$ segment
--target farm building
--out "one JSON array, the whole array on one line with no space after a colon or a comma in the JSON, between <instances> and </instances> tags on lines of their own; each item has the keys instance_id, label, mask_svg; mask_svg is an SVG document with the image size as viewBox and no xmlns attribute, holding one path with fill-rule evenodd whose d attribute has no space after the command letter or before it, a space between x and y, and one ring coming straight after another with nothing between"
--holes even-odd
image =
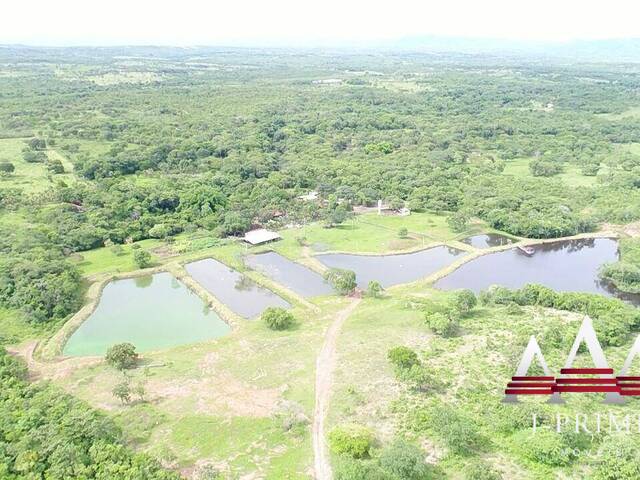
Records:
<instances>
[{"instance_id":1,"label":"farm building","mask_svg":"<svg viewBox=\"0 0 640 480\"><path fill-rule=\"evenodd\" d=\"M265 229L256 229L245 233L244 237L244 241L252 245L258 245L272 241L281 239L281 236L276 232Z\"/></svg>"}]
</instances>

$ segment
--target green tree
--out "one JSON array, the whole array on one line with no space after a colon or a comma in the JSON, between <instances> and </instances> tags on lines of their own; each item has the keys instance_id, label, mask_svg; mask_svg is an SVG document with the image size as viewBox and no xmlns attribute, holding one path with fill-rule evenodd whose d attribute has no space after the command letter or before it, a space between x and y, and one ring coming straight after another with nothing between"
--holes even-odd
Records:
<instances>
[{"instance_id":1,"label":"green tree","mask_svg":"<svg viewBox=\"0 0 640 480\"><path fill-rule=\"evenodd\" d=\"M452 231L457 232L462 232L466 231L469 225L470 221L469 215L465 212L461 211L457 211L447 217L447 222Z\"/></svg>"},{"instance_id":2,"label":"green tree","mask_svg":"<svg viewBox=\"0 0 640 480\"><path fill-rule=\"evenodd\" d=\"M399 229L398 236L401 238L407 238L408 234L408 229L405 227L403 227Z\"/></svg>"},{"instance_id":3,"label":"green tree","mask_svg":"<svg viewBox=\"0 0 640 480\"><path fill-rule=\"evenodd\" d=\"M136 249L133 254L134 261L138 268L147 268L151 266L151 254L145 250L140 249Z\"/></svg>"},{"instance_id":4,"label":"green tree","mask_svg":"<svg viewBox=\"0 0 640 480\"><path fill-rule=\"evenodd\" d=\"M382 286L379 282L373 280L371 281L370 281L367 287L367 296L371 297L372 298L378 298L382 297L384 290Z\"/></svg>"},{"instance_id":5,"label":"green tree","mask_svg":"<svg viewBox=\"0 0 640 480\"><path fill-rule=\"evenodd\" d=\"M453 306L461 315L465 315L469 313L473 310L477 304L477 299L475 295L471 290L467 289L463 289L455 292L453 296L452 302Z\"/></svg>"},{"instance_id":6,"label":"green tree","mask_svg":"<svg viewBox=\"0 0 640 480\"><path fill-rule=\"evenodd\" d=\"M419 448L413 444L401 439L395 439L392 444L384 448L381 453L379 459L379 463L382 469L391 474L394 478L406 480L425 480L430 477L430 470L425 461L425 453Z\"/></svg>"},{"instance_id":7,"label":"green tree","mask_svg":"<svg viewBox=\"0 0 640 480\"><path fill-rule=\"evenodd\" d=\"M394 367L401 369L408 369L415 365L419 365L419 361L417 353L411 349L405 346L398 346L390 349L387 353L387 357Z\"/></svg>"},{"instance_id":8,"label":"green tree","mask_svg":"<svg viewBox=\"0 0 640 480\"><path fill-rule=\"evenodd\" d=\"M116 384L111 393L117 398L124 404L128 404L131 399L131 389L130 384L128 379L125 379L120 382Z\"/></svg>"},{"instance_id":9,"label":"green tree","mask_svg":"<svg viewBox=\"0 0 640 480\"><path fill-rule=\"evenodd\" d=\"M363 426L351 424L335 427L329 434L329 443L331 450L338 454L346 455L352 458L359 459L368 457L373 446L375 438L372 432L367 428Z\"/></svg>"},{"instance_id":10,"label":"green tree","mask_svg":"<svg viewBox=\"0 0 640 480\"><path fill-rule=\"evenodd\" d=\"M333 268L324 273L324 277L340 295L348 295L353 292L357 285L355 271Z\"/></svg>"},{"instance_id":11,"label":"green tree","mask_svg":"<svg viewBox=\"0 0 640 480\"><path fill-rule=\"evenodd\" d=\"M454 335L457 331L459 327L459 321L457 315L452 311L448 313L438 312L429 312L425 314L426 325L436 334L446 337Z\"/></svg>"},{"instance_id":12,"label":"green tree","mask_svg":"<svg viewBox=\"0 0 640 480\"><path fill-rule=\"evenodd\" d=\"M105 355L105 361L110 365L120 370L129 369L135 367L138 357L135 346L130 343L126 342L113 345L107 351Z\"/></svg>"},{"instance_id":13,"label":"green tree","mask_svg":"<svg viewBox=\"0 0 640 480\"><path fill-rule=\"evenodd\" d=\"M295 318L287 309L276 307L270 307L265 309L261 316L262 319L270 330L285 330L291 328L295 323Z\"/></svg>"}]
</instances>

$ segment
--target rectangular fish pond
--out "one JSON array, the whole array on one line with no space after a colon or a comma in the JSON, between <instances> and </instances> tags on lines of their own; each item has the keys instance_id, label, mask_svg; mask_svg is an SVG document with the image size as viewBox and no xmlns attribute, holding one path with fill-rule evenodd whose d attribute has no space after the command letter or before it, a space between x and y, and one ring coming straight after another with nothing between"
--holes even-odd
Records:
<instances>
[{"instance_id":1,"label":"rectangular fish pond","mask_svg":"<svg viewBox=\"0 0 640 480\"><path fill-rule=\"evenodd\" d=\"M428 276L449 265L466 254L463 251L445 246L440 246L405 254L383 255L363 255L338 253L334 254L320 254L315 257L329 268L337 268L351 270L356 273L356 279L359 287L365 289L370 281L378 281L383 287L387 287L399 284L412 282Z\"/></svg>"},{"instance_id":2,"label":"rectangular fish pond","mask_svg":"<svg viewBox=\"0 0 640 480\"><path fill-rule=\"evenodd\" d=\"M290 308L290 304L279 296L269 290L258 285L249 278L237 271L214 259L205 259L185 265L185 269L191 277L220 301L226 305L237 314L245 318L252 318L258 316L268 307L275 307Z\"/></svg>"},{"instance_id":3,"label":"rectangular fish pond","mask_svg":"<svg viewBox=\"0 0 640 480\"><path fill-rule=\"evenodd\" d=\"M69 338L63 350L63 355L76 356L103 355L109 347L116 343L129 342L136 346L137 351L142 352L156 350L218 338L228 333L230 328L204 301L169 273L160 273L153 275L112 281L105 286L96 309Z\"/></svg>"},{"instance_id":4,"label":"rectangular fish pond","mask_svg":"<svg viewBox=\"0 0 640 480\"><path fill-rule=\"evenodd\" d=\"M275 252L265 252L267 253L256 254L245 257L244 261L247 266L262 273L276 282L286 287L305 298L322 295L328 295L334 293L333 289L323 278L320 274Z\"/></svg>"}]
</instances>

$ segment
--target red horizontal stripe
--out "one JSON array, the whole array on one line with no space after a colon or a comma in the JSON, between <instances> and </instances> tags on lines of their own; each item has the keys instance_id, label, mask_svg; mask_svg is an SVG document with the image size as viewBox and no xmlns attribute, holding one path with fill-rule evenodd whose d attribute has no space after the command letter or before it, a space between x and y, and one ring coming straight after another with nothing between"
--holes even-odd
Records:
<instances>
[{"instance_id":1,"label":"red horizontal stripe","mask_svg":"<svg viewBox=\"0 0 640 480\"><path fill-rule=\"evenodd\" d=\"M615 392L619 392L620 390L618 386L583 386L571 385L563 386L557 385L552 389L556 392L563 392L586 393L596 393Z\"/></svg>"},{"instance_id":2,"label":"red horizontal stripe","mask_svg":"<svg viewBox=\"0 0 640 480\"><path fill-rule=\"evenodd\" d=\"M640 381L640 376L620 376L615 378L618 380L621 381Z\"/></svg>"},{"instance_id":3,"label":"red horizontal stripe","mask_svg":"<svg viewBox=\"0 0 640 480\"><path fill-rule=\"evenodd\" d=\"M521 395L539 395L543 394L546 395L550 395L553 393L551 388L547 388L543 389L506 389L504 394Z\"/></svg>"},{"instance_id":4,"label":"red horizontal stripe","mask_svg":"<svg viewBox=\"0 0 640 480\"><path fill-rule=\"evenodd\" d=\"M585 378L559 378L555 380L557 384L617 384L617 379Z\"/></svg>"},{"instance_id":5,"label":"red horizontal stripe","mask_svg":"<svg viewBox=\"0 0 640 480\"><path fill-rule=\"evenodd\" d=\"M613 374L613 369L609 368L561 368L561 374Z\"/></svg>"},{"instance_id":6,"label":"red horizontal stripe","mask_svg":"<svg viewBox=\"0 0 640 480\"><path fill-rule=\"evenodd\" d=\"M535 382L509 382L507 386L507 387L514 388L528 387L535 388L551 388L555 385L553 382L549 383Z\"/></svg>"},{"instance_id":7,"label":"red horizontal stripe","mask_svg":"<svg viewBox=\"0 0 640 480\"><path fill-rule=\"evenodd\" d=\"M515 376L511 378L514 381L553 381L555 377L543 376Z\"/></svg>"},{"instance_id":8,"label":"red horizontal stripe","mask_svg":"<svg viewBox=\"0 0 640 480\"><path fill-rule=\"evenodd\" d=\"M629 390L621 389L619 393L624 396L640 396L640 389L631 389Z\"/></svg>"},{"instance_id":9,"label":"red horizontal stripe","mask_svg":"<svg viewBox=\"0 0 640 480\"><path fill-rule=\"evenodd\" d=\"M640 383L618 383L618 386L621 388L625 388L629 389L640 388Z\"/></svg>"}]
</instances>

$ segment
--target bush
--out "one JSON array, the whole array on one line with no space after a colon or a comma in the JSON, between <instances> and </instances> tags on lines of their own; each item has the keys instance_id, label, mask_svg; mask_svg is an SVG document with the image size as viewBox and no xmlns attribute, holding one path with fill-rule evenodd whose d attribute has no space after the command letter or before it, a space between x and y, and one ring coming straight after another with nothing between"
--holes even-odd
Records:
<instances>
[{"instance_id":1,"label":"bush","mask_svg":"<svg viewBox=\"0 0 640 480\"><path fill-rule=\"evenodd\" d=\"M520 451L522 456L534 462L550 466L566 466L572 462L572 455L573 450L567 447L563 441L563 437L554 431L544 430L539 430L534 434L532 429L526 429L516 433L513 437L513 441Z\"/></svg>"},{"instance_id":2,"label":"bush","mask_svg":"<svg viewBox=\"0 0 640 480\"><path fill-rule=\"evenodd\" d=\"M5 173L12 173L15 171L15 167L12 163L8 162L0 162L0 172Z\"/></svg>"},{"instance_id":3,"label":"bush","mask_svg":"<svg viewBox=\"0 0 640 480\"><path fill-rule=\"evenodd\" d=\"M404 239L405 238L408 236L408 229L405 227L403 227L399 229L398 235L399 237Z\"/></svg>"},{"instance_id":4,"label":"bush","mask_svg":"<svg viewBox=\"0 0 640 480\"><path fill-rule=\"evenodd\" d=\"M335 470L335 479L338 480L399 480L393 477L383 470L372 460L367 461L347 459L344 459L339 462Z\"/></svg>"},{"instance_id":5,"label":"bush","mask_svg":"<svg viewBox=\"0 0 640 480\"><path fill-rule=\"evenodd\" d=\"M373 434L368 428L358 425L351 424L333 428L329 435L329 443L332 451L338 454L345 455L355 459L368 458L375 439Z\"/></svg>"},{"instance_id":6,"label":"bush","mask_svg":"<svg viewBox=\"0 0 640 480\"><path fill-rule=\"evenodd\" d=\"M452 231L457 232L462 232L467 230L470 221L470 217L466 212L458 211L447 217L447 222Z\"/></svg>"},{"instance_id":7,"label":"bush","mask_svg":"<svg viewBox=\"0 0 640 480\"><path fill-rule=\"evenodd\" d=\"M423 480L429 476L429 468L425 461L425 455L423 451L416 446L401 439L397 439L389 446L384 449L381 454L379 459L379 463L383 470L391 474L395 478L406 480Z\"/></svg>"},{"instance_id":8,"label":"bush","mask_svg":"<svg viewBox=\"0 0 640 480\"><path fill-rule=\"evenodd\" d=\"M469 313L477 304L477 300L475 295L472 290L466 289L455 291L452 302L454 307L460 314L465 315Z\"/></svg>"},{"instance_id":9,"label":"bush","mask_svg":"<svg viewBox=\"0 0 640 480\"><path fill-rule=\"evenodd\" d=\"M138 268L147 268L151 266L151 254L145 250L139 249L135 249L133 255L134 261Z\"/></svg>"},{"instance_id":10,"label":"bush","mask_svg":"<svg viewBox=\"0 0 640 480\"><path fill-rule=\"evenodd\" d=\"M372 298L379 298L381 297L384 290L380 283L376 281L370 281L367 288L367 296L368 296Z\"/></svg>"},{"instance_id":11,"label":"bush","mask_svg":"<svg viewBox=\"0 0 640 480\"><path fill-rule=\"evenodd\" d=\"M388 351L387 356L388 360L398 369L408 369L415 365L419 365L419 361L417 353L409 348L404 346L399 346L392 348Z\"/></svg>"},{"instance_id":12,"label":"bush","mask_svg":"<svg viewBox=\"0 0 640 480\"><path fill-rule=\"evenodd\" d=\"M410 367L411 368L397 369L396 375L399 380L408 384L412 389L423 392L426 391L435 384L435 379L427 370L425 366L417 364Z\"/></svg>"},{"instance_id":13,"label":"bush","mask_svg":"<svg viewBox=\"0 0 640 480\"><path fill-rule=\"evenodd\" d=\"M606 438L603 442L598 452L595 463L595 470L592 477L595 480L634 480L640 478L640 449L637 444L627 435L614 435Z\"/></svg>"},{"instance_id":14,"label":"bush","mask_svg":"<svg viewBox=\"0 0 640 480\"><path fill-rule=\"evenodd\" d=\"M428 327L436 334L446 337L454 335L457 331L459 327L459 321L456 315L452 311L448 314L440 312L434 312L425 314L425 320Z\"/></svg>"},{"instance_id":15,"label":"bush","mask_svg":"<svg viewBox=\"0 0 640 480\"><path fill-rule=\"evenodd\" d=\"M111 346L107 351L105 357L106 362L119 370L123 370L133 368L136 364L138 359L138 355L135 350L135 346L130 343L121 343Z\"/></svg>"},{"instance_id":16,"label":"bush","mask_svg":"<svg viewBox=\"0 0 640 480\"><path fill-rule=\"evenodd\" d=\"M427 426L431 428L449 449L453 453L461 455L469 455L476 451L482 443L482 439L477 430L477 427L471 419L461 417L451 407L439 406L428 411L426 416Z\"/></svg>"},{"instance_id":17,"label":"bush","mask_svg":"<svg viewBox=\"0 0 640 480\"><path fill-rule=\"evenodd\" d=\"M355 289L357 285L355 272L348 270L333 268L324 273L324 278L331 284L338 294L343 295L349 295Z\"/></svg>"},{"instance_id":18,"label":"bush","mask_svg":"<svg viewBox=\"0 0 640 480\"><path fill-rule=\"evenodd\" d=\"M270 307L265 309L261 316L262 319L270 330L285 330L291 328L295 323L295 317L290 312L283 308L275 307Z\"/></svg>"},{"instance_id":19,"label":"bush","mask_svg":"<svg viewBox=\"0 0 640 480\"><path fill-rule=\"evenodd\" d=\"M487 462L480 460L475 460L465 465L463 472L465 480L501 480L502 476L491 467Z\"/></svg>"}]
</instances>

